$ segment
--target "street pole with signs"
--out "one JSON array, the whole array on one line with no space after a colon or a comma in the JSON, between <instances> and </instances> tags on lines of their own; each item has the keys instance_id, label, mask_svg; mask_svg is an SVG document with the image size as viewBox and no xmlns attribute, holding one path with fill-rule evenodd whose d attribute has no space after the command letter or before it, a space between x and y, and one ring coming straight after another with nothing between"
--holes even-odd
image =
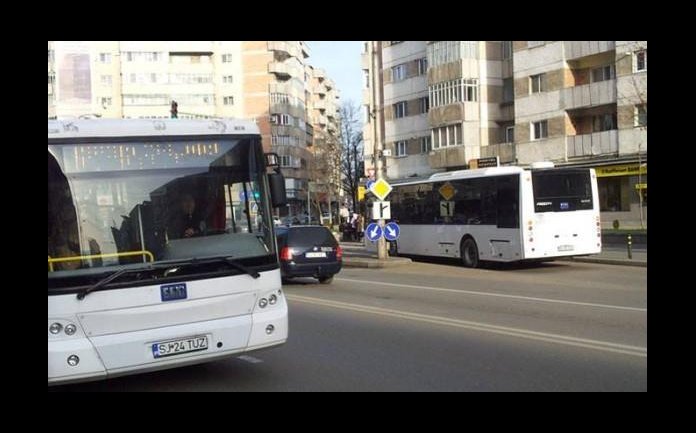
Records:
<instances>
[{"instance_id":1,"label":"street pole with signs","mask_svg":"<svg viewBox=\"0 0 696 433\"><path fill-rule=\"evenodd\" d=\"M373 122L374 153L376 154L376 177L378 181L383 179L384 175L383 170L383 141L380 132L380 128L382 120L382 112L378 104L382 100L377 96L381 94L382 89L381 76L381 41L371 41L372 47L370 71L372 78L372 88L371 95L372 109L375 115ZM381 236L377 242L378 260L384 260L388 259L386 240ZM383 218L378 220L379 227L384 231L385 221Z\"/></svg>"}]
</instances>

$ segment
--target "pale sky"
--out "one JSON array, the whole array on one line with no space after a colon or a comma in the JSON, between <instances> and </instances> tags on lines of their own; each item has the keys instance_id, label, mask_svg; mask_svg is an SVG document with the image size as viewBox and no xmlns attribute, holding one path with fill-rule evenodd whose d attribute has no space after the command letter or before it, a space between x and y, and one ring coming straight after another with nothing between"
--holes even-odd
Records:
<instances>
[{"instance_id":1,"label":"pale sky","mask_svg":"<svg viewBox=\"0 0 696 433\"><path fill-rule=\"evenodd\" d=\"M310 51L310 56L307 60L313 67L324 69L329 78L333 80L340 92L340 101L352 100L358 107L361 103L362 97L362 80L361 61L362 41L306 41Z\"/></svg>"}]
</instances>

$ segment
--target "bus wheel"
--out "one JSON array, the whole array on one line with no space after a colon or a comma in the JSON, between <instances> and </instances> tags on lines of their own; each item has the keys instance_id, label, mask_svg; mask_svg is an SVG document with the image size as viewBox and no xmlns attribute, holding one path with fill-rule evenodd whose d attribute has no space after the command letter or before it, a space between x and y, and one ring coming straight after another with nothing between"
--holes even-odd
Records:
<instances>
[{"instance_id":1,"label":"bus wheel","mask_svg":"<svg viewBox=\"0 0 696 433\"><path fill-rule=\"evenodd\" d=\"M389 242L388 255L394 257L398 256L398 246L396 241L391 241Z\"/></svg>"},{"instance_id":2,"label":"bus wheel","mask_svg":"<svg viewBox=\"0 0 696 433\"><path fill-rule=\"evenodd\" d=\"M479 255L477 246L474 240L470 238L466 238L462 243L461 250L461 256L464 266L471 268L477 268L479 265Z\"/></svg>"}]
</instances>

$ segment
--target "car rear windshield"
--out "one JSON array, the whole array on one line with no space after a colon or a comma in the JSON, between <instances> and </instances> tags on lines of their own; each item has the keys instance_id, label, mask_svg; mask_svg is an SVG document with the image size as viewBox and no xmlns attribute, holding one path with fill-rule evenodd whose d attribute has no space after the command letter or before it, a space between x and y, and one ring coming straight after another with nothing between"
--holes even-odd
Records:
<instances>
[{"instance_id":1,"label":"car rear windshield","mask_svg":"<svg viewBox=\"0 0 696 433\"><path fill-rule=\"evenodd\" d=\"M336 246L337 242L334 236L327 228L321 227L295 227L288 230L289 235L288 242L289 246Z\"/></svg>"}]
</instances>

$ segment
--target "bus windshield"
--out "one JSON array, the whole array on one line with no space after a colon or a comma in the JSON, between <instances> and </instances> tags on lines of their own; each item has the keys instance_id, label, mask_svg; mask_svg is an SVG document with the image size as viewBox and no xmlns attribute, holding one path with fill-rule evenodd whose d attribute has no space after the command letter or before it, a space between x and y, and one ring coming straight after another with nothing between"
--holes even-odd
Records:
<instances>
[{"instance_id":1,"label":"bus windshield","mask_svg":"<svg viewBox=\"0 0 696 433\"><path fill-rule=\"evenodd\" d=\"M153 263L224 256L239 259L275 255L267 193L265 162L259 140L247 137L234 137L193 139L189 137L158 140L151 137L139 141L71 143L48 144L48 271L49 287L65 286L66 277L79 285L81 275L87 279L125 267L147 267Z\"/></svg>"}]
</instances>

